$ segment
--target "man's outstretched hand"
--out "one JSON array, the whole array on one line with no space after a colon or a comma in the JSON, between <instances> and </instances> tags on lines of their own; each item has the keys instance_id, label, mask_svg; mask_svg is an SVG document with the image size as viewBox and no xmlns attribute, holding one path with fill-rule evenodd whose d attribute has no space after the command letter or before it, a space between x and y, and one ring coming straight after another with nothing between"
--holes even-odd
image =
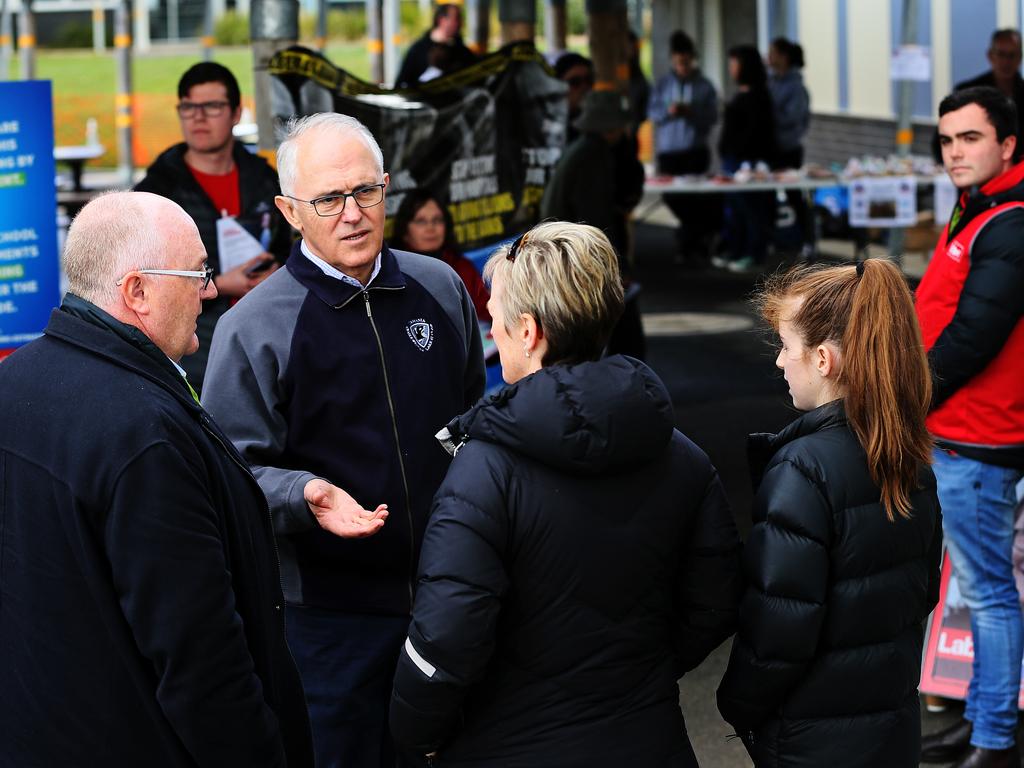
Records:
<instances>
[{"instance_id":1,"label":"man's outstretched hand","mask_svg":"<svg viewBox=\"0 0 1024 768\"><path fill-rule=\"evenodd\" d=\"M372 511L363 509L352 496L340 488L322 479L315 479L307 482L304 488L304 497L310 509L323 529L335 535L345 538L359 538L373 535L382 528L388 516L387 505L382 504Z\"/></svg>"}]
</instances>

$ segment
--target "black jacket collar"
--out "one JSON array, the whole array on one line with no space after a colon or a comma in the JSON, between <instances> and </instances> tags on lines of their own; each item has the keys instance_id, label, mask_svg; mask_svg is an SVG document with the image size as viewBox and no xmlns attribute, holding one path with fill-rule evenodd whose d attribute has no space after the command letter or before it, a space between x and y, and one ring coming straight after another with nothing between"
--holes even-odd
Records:
<instances>
[{"instance_id":1,"label":"black jacket collar","mask_svg":"<svg viewBox=\"0 0 1024 768\"><path fill-rule=\"evenodd\" d=\"M44 334L88 351L157 384L169 392L191 412L199 414L203 409L192 397L185 380L166 356L140 331L122 323L91 303L72 294L67 294L60 308L53 310Z\"/></svg>"},{"instance_id":2,"label":"black jacket collar","mask_svg":"<svg viewBox=\"0 0 1024 768\"><path fill-rule=\"evenodd\" d=\"M286 268L299 282L322 301L332 307L340 308L367 290L396 290L405 288L405 278L395 257L386 244L382 245L380 270L368 287L359 288L345 281L324 274L322 270L301 252L301 241L296 241L293 246L291 254L286 264Z\"/></svg>"},{"instance_id":3,"label":"black jacket collar","mask_svg":"<svg viewBox=\"0 0 1024 768\"><path fill-rule=\"evenodd\" d=\"M802 415L776 434L768 433L753 433L748 436L747 453L754 488L759 486L765 470L772 457L785 445L801 437L832 428L844 427L848 424L843 401L839 399L823 405Z\"/></svg>"}]
</instances>

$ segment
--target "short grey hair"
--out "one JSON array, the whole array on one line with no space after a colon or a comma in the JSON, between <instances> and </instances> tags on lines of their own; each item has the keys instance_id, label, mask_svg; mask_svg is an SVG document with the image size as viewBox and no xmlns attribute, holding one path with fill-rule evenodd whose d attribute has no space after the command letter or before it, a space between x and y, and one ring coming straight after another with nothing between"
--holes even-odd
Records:
<instances>
[{"instance_id":1,"label":"short grey hair","mask_svg":"<svg viewBox=\"0 0 1024 768\"><path fill-rule=\"evenodd\" d=\"M154 206L146 204L146 193L117 191L100 195L83 207L70 225L62 254L62 263L70 292L105 309L115 306L120 298L116 282L127 273L138 269L165 268L168 248L154 223Z\"/></svg>"},{"instance_id":2,"label":"short grey hair","mask_svg":"<svg viewBox=\"0 0 1024 768\"><path fill-rule=\"evenodd\" d=\"M290 119L286 124L283 139L276 153L277 167L281 190L284 195L294 195L297 170L297 153L299 141L307 132L317 129L329 130L345 136L355 136L364 142L373 156L381 179L384 173L383 155L378 143L367 127L354 117L332 112L326 112Z\"/></svg>"}]
</instances>

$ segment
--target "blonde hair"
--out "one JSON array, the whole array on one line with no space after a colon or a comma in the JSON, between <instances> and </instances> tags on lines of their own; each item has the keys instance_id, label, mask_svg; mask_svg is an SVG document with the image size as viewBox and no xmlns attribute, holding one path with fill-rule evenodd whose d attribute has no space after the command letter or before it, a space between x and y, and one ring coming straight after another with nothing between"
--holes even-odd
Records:
<instances>
[{"instance_id":1,"label":"blonde hair","mask_svg":"<svg viewBox=\"0 0 1024 768\"><path fill-rule=\"evenodd\" d=\"M839 345L841 364L837 379L850 426L866 453L871 479L880 487L883 505L890 521L895 519L894 512L905 518L911 516L910 491L917 487L920 468L931 463L932 440L924 425L931 399L931 377L910 290L899 269L886 259L867 259L859 266L802 267L770 279L754 300L765 320L777 331L782 320L791 322L810 350L827 341ZM791 300L801 301L793 312ZM782 316L787 307L793 315Z\"/></svg>"},{"instance_id":2,"label":"blonde hair","mask_svg":"<svg viewBox=\"0 0 1024 768\"><path fill-rule=\"evenodd\" d=\"M490 284L497 275L501 275L503 288L503 317L494 319L511 332L522 314L530 314L542 330L548 345L542 364L573 363L599 359L623 310L623 291L616 254L604 232L592 226L555 221L537 225L518 239L514 255L510 244L502 246L491 256L484 268L484 277Z\"/></svg>"}]
</instances>

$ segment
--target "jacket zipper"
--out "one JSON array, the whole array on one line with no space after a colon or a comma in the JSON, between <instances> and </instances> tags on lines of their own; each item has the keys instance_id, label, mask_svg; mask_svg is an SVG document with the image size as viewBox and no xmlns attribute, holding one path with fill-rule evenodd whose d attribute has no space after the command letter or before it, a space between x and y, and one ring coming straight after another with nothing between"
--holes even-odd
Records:
<instances>
[{"instance_id":1,"label":"jacket zipper","mask_svg":"<svg viewBox=\"0 0 1024 768\"><path fill-rule=\"evenodd\" d=\"M367 316L374 334L378 349L392 425L393 432L405 497L407 517L409 529L409 579L407 583L409 600L409 609L411 613L413 601L413 581L415 577L415 562L414 529L411 508L411 500L397 426L397 421L382 342L375 324L372 314L368 289L364 290L363 295Z\"/></svg>"}]
</instances>

